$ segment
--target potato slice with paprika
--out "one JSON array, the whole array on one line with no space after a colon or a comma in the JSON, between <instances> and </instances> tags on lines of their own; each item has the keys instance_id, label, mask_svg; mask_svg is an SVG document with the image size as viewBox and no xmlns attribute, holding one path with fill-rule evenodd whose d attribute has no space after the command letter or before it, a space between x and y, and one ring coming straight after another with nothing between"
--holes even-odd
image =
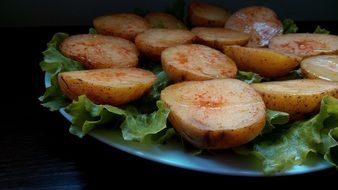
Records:
<instances>
[{"instance_id":1,"label":"potato slice with paprika","mask_svg":"<svg viewBox=\"0 0 338 190\"><path fill-rule=\"evenodd\" d=\"M230 12L219 6L209 4L194 2L193 1L190 5L189 10L189 16L190 22L192 26L196 26L215 27L224 27L225 23L230 16L231 14Z\"/></svg>"},{"instance_id":2,"label":"potato slice with paprika","mask_svg":"<svg viewBox=\"0 0 338 190\"><path fill-rule=\"evenodd\" d=\"M305 78L316 79L321 79L330 81L334 81L338 82L338 55L320 55L318 56L311 57L304 59L301 63L301 69L302 73Z\"/></svg>"},{"instance_id":3,"label":"potato slice with paprika","mask_svg":"<svg viewBox=\"0 0 338 190\"><path fill-rule=\"evenodd\" d=\"M195 42L201 44L214 48L222 50L223 46L228 45L244 45L249 41L250 37L251 36L247 34L242 32L235 31L230 29L222 28L197 27L190 30L196 35L196 39Z\"/></svg>"},{"instance_id":4,"label":"potato slice with paprika","mask_svg":"<svg viewBox=\"0 0 338 190\"><path fill-rule=\"evenodd\" d=\"M272 10L266 7L260 6L252 6L250 7L243 8L231 15L231 16L225 24L225 28L233 29L234 30L244 32L250 34L251 38L247 45L251 47L258 47L267 46L271 38L277 35L282 34L283 29L283 25L278 19L276 13Z\"/></svg>"},{"instance_id":5,"label":"potato slice with paprika","mask_svg":"<svg viewBox=\"0 0 338 190\"><path fill-rule=\"evenodd\" d=\"M251 87L247 84L239 80L233 79L217 79L205 81L191 81L174 84L164 89L161 93L161 98L170 109L169 120L178 133L189 142L198 148L207 149L222 149L229 148L241 145L250 141L260 134L265 124L265 105L260 95Z\"/></svg>"},{"instance_id":6,"label":"potato slice with paprika","mask_svg":"<svg viewBox=\"0 0 338 190\"><path fill-rule=\"evenodd\" d=\"M142 17L135 14L125 13L116 13L114 14L96 17L93 21L93 24L96 30L99 34L107 35L116 36L127 39L128 40L133 41L137 34L141 33L150 28L150 24Z\"/></svg>"},{"instance_id":7,"label":"potato slice with paprika","mask_svg":"<svg viewBox=\"0 0 338 190\"><path fill-rule=\"evenodd\" d=\"M324 34L297 33L296 33L292 34L287 34L279 36L272 38L269 45L269 48L282 52L297 55L302 57L306 57L323 54L338 54L338 36L334 35Z\"/></svg>"},{"instance_id":8,"label":"potato slice with paprika","mask_svg":"<svg viewBox=\"0 0 338 190\"><path fill-rule=\"evenodd\" d=\"M82 34L78 35L74 35L67 38L61 43L59 49L64 55L80 62L88 69L116 68L123 67L136 67L138 63L138 57L139 53L135 45L131 42L122 38L117 37L100 35L94 34Z\"/></svg>"},{"instance_id":9,"label":"potato slice with paprika","mask_svg":"<svg viewBox=\"0 0 338 190\"><path fill-rule=\"evenodd\" d=\"M237 72L237 68L234 62L229 58L225 55L219 51L203 45L191 44L186 45L182 45L169 48L163 51L161 59L162 66L165 71L173 81L178 82L182 81L201 80L206 80L222 78L235 78Z\"/></svg>"},{"instance_id":10,"label":"potato slice with paprika","mask_svg":"<svg viewBox=\"0 0 338 190\"><path fill-rule=\"evenodd\" d=\"M187 30L175 29L154 29L156 28L145 31L145 32L138 35L135 40L136 46L141 52L149 58L153 60L158 60L158 62L161 58L161 54L163 50L169 47L176 46L182 44L188 44L192 43L195 38L195 35L191 32Z\"/></svg>"},{"instance_id":11,"label":"potato slice with paprika","mask_svg":"<svg viewBox=\"0 0 338 190\"><path fill-rule=\"evenodd\" d=\"M60 73L58 76L58 81L62 91L71 99L77 99L77 97L81 95L85 95L91 100L99 104L108 104L116 106L125 104L141 97L144 93L150 89L156 80L156 76L152 72L145 70L137 68L117 68L113 69L103 69L87 70L67 72Z\"/></svg>"},{"instance_id":12,"label":"potato slice with paprika","mask_svg":"<svg viewBox=\"0 0 338 190\"><path fill-rule=\"evenodd\" d=\"M282 53L266 48L258 48L235 46L224 46L223 52L233 60L234 60L239 70L251 71L257 73L262 76L267 77L279 77L283 76L287 74L292 70L296 68L299 64L301 59L300 57L294 55L290 55Z\"/></svg>"},{"instance_id":13,"label":"potato slice with paprika","mask_svg":"<svg viewBox=\"0 0 338 190\"><path fill-rule=\"evenodd\" d=\"M278 81L259 83L252 84L252 86L257 92L261 94L267 108L273 110L286 112L290 114L290 121L294 120L299 119L308 114L310 114L319 111L321 99L325 96L332 96L338 98L338 82L332 82L316 79L318 80L304 79L298 79L300 80Z\"/></svg>"}]
</instances>

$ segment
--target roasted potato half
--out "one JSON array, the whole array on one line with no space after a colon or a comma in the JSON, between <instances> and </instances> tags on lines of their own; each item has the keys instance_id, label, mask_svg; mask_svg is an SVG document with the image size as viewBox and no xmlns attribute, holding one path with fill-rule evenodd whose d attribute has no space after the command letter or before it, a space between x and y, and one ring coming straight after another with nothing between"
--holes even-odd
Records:
<instances>
[{"instance_id":1,"label":"roasted potato half","mask_svg":"<svg viewBox=\"0 0 338 190\"><path fill-rule=\"evenodd\" d=\"M66 72L60 73L58 76L58 81L62 91L72 100L77 99L77 97L81 95L85 95L91 100L99 104L108 104L116 106L125 104L139 98L147 91L151 88L156 79L156 77L152 72L137 68L116 68L114 69L103 69L89 70Z\"/></svg>"},{"instance_id":2,"label":"roasted potato half","mask_svg":"<svg viewBox=\"0 0 338 190\"><path fill-rule=\"evenodd\" d=\"M224 28L227 28L247 33L251 35L251 38L247 45L251 47L258 47L267 46L271 38L277 35L282 34L283 30L283 25L278 19L276 13L272 10L266 7L260 6L253 6L249 7L243 8L231 15L231 16L227 21Z\"/></svg>"},{"instance_id":3,"label":"roasted potato half","mask_svg":"<svg viewBox=\"0 0 338 190\"><path fill-rule=\"evenodd\" d=\"M330 81L334 81L338 82L338 55L319 55L321 56L316 56L307 58L302 61L301 64L301 69L302 73L305 78L316 79L321 79Z\"/></svg>"},{"instance_id":4,"label":"roasted potato half","mask_svg":"<svg viewBox=\"0 0 338 190\"><path fill-rule=\"evenodd\" d=\"M93 24L96 30L99 34L116 36L127 39L128 40L133 41L137 34L141 33L150 28L150 24L142 17L134 14L126 13L117 13L115 14L97 17L93 20Z\"/></svg>"},{"instance_id":5,"label":"roasted potato half","mask_svg":"<svg viewBox=\"0 0 338 190\"><path fill-rule=\"evenodd\" d=\"M116 68L121 67L136 67L138 63L138 57L139 53L135 45L131 42L127 40L117 37L100 35L92 34L83 34L79 35L74 35L67 38L61 43L59 49L64 55L80 62L88 69Z\"/></svg>"},{"instance_id":6,"label":"roasted potato half","mask_svg":"<svg viewBox=\"0 0 338 190\"><path fill-rule=\"evenodd\" d=\"M166 13L158 12L152 12L145 15L145 19L149 22L151 27L154 28L159 28L176 29L187 29L187 28L184 23L172 15Z\"/></svg>"},{"instance_id":7,"label":"roasted potato half","mask_svg":"<svg viewBox=\"0 0 338 190\"><path fill-rule=\"evenodd\" d=\"M190 5L189 10L189 16L190 22L192 26L196 26L215 27L224 27L225 23L230 16L232 14L223 8L219 6L209 4L194 2L193 1Z\"/></svg>"},{"instance_id":8,"label":"roasted potato half","mask_svg":"<svg viewBox=\"0 0 338 190\"><path fill-rule=\"evenodd\" d=\"M299 65L301 58L294 55L290 55L282 53L266 48L258 48L235 46L224 46L223 52L233 60L234 60L239 70L252 71L261 75L265 77L278 77L283 76L287 74Z\"/></svg>"},{"instance_id":9,"label":"roasted potato half","mask_svg":"<svg viewBox=\"0 0 338 190\"><path fill-rule=\"evenodd\" d=\"M270 40L269 48L286 53L298 55L299 56L306 57L323 54L338 54L338 36L335 35L323 34L299 33L292 34L287 34L275 37Z\"/></svg>"},{"instance_id":10,"label":"roasted potato half","mask_svg":"<svg viewBox=\"0 0 338 190\"><path fill-rule=\"evenodd\" d=\"M265 124L265 105L260 95L252 88L247 84L241 81L234 79L217 79L205 81L193 81L178 83L165 88L161 93L161 98L170 109L169 120L178 133L188 141L198 148L207 149L222 149L229 148L241 145L250 141L260 134Z\"/></svg>"},{"instance_id":11,"label":"roasted potato half","mask_svg":"<svg viewBox=\"0 0 338 190\"><path fill-rule=\"evenodd\" d=\"M190 30L196 35L196 39L195 42L201 44L214 48L221 50L222 50L223 46L228 45L246 45L250 38L250 35L242 32L235 31L230 29L222 28L197 27Z\"/></svg>"},{"instance_id":12,"label":"roasted potato half","mask_svg":"<svg viewBox=\"0 0 338 190\"><path fill-rule=\"evenodd\" d=\"M257 92L261 94L267 108L272 110L276 110L286 112L290 114L290 120L292 121L297 119L301 119L305 115L319 111L321 99L325 96L332 96L338 98L338 82L332 82L316 79L318 80L304 79L298 79L300 80L278 81L259 83L252 84L252 86Z\"/></svg>"},{"instance_id":13,"label":"roasted potato half","mask_svg":"<svg viewBox=\"0 0 338 190\"><path fill-rule=\"evenodd\" d=\"M178 82L182 81L201 80L207 80L221 78L234 78L237 72L237 68L234 62L229 58L225 55L219 51L203 45L191 44L186 45L182 45L169 48L163 51L161 59L162 66L165 71L173 81Z\"/></svg>"},{"instance_id":14,"label":"roasted potato half","mask_svg":"<svg viewBox=\"0 0 338 190\"><path fill-rule=\"evenodd\" d=\"M167 48L170 47L182 44L189 44L193 42L195 38L194 34L187 30L175 29L150 29L138 35L135 40L136 47L145 55L149 58L153 60L160 60L162 51Z\"/></svg>"}]
</instances>

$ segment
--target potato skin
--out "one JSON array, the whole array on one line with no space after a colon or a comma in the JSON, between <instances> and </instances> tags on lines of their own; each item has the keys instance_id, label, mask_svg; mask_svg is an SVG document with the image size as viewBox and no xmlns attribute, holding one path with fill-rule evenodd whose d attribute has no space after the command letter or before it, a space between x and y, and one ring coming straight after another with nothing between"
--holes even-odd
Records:
<instances>
[{"instance_id":1,"label":"potato skin","mask_svg":"<svg viewBox=\"0 0 338 190\"><path fill-rule=\"evenodd\" d=\"M189 11L189 16L190 22L192 26L196 26L215 27L224 27L225 24L228 18L230 17L231 13L220 7L215 5L208 4L202 3L193 2L190 4Z\"/></svg>"},{"instance_id":2,"label":"potato skin","mask_svg":"<svg viewBox=\"0 0 338 190\"><path fill-rule=\"evenodd\" d=\"M241 81L234 79L217 79L206 81L191 81L174 84L164 89L161 93L161 98L170 109L169 120L177 131L189 142L195 146L202 149L222 149L234 147L248 142L255 138L261 131L265 124L265 106L261 98L257 92L248 85Z\"/></svg>"},{"instance_id":3,"label":"potato skin","mask_svg":"<svg viewBox=\"0 0 338 190\"><path fill-rule=\"evenodd\" d=\"M207 131L195 128L196 124L192 124L188 123L183 120L175 113L171 113L168 118L171 123L174 127L179 133L182 137L196 147L203 149L215 150L220 149L226 149L236 147L251 141L260 133L264 126L266 121L262 116L259 121L252 125L247 127L234 130L215 131L211 130Z\"/></svg>"},{"instance_id":4,"label":"potato skin","mask_svg":"<svg viewBox=\"0 0 338 190\"><path fill-rule=\"evenodd\" d=\"M191 44L186 45L182 45L169 48L163 51L161 58L162 68L168 75L172 81L177 82L185 81L204 80L208 80L222 78L235 78L237 72L237 68L235 63L228 57L220 52L216 50L203 45Z\"/></svg>"},{"instance_id":5,"label":"potato skin","mask_svg":"<svg viewBox=\"0 0 338 190\"><path fill-rule=\"evenodd\" d=\"M287 74L298 66L300 62L301 58L293 55L289 55L265 48L256 48L236 46L224 46L223 51L229 57L234 60L239 70L252 71L259 74L264 77L279 77L283 76Z\"/></svg>"},{"instance_id":6,"label":"potato skin","mask_svg":"<svg viewBox=\"0 0 338 190\"><path fill-rule=\"evenodd\" d=\"M300 80L278 81L260 83L256 83L251 85L262 97L268 109L286 112L290 114L290 121L298 120L309 114L319 111L321 99L325 96L332 96L338 98L338 82L332 82L316 79L318 80L304 79L298 79Z\"/></svg>"},{"instance_id":7,"label":"potato skin","mask_svg":"<svg viewBox=\"0 0 338 190\"><path fill-rule=\"evenodd\" d=\"M158 28L175 29L187 29L187 28L184 23L172 15L166 13L160 12L153 12L146 14L144 18L149 22L151 27L154 28Z\"/></svg>"},{"instance_id":8,"label":"potato skin","mask_svg":"<svg viewBox=\"0 0 338 190\"><path fill-rule=\"evenodd\" d=\"M142 17L135 14L125 13L116 13L114 14L97 17L93 20L93 24L96 30L99 34L115 36L123 38L128 40L133 41L137 34L141 33L149 29L150 28L150 24Z\"/></svg>"},{"instance_id":9,"label":"potato skin","mask_svg":"<svg viewBox=\"0 0 338 190\"><path fill-rule=\"evenodd\" d=\"M270 40L269 49L273 49L278 51L303 57L304 58L317 55L326 54L338 54L338 36L335 35L323 34L299 33L295 33L291 34L287 34L279 36L276 36Z\"/></svg>"},{"instance_id":10,"label":"potato skin","mask_svg":"<svg viewBox=\"0 0 338 190\"><path fill-rule=\"evenodd\" d=\"M195 36L194 34L187 30L175 29L165 29L153 28L155 29L150 29L140 34L135 38L135 42L136 46L144 55L153 60L158 61L161 59L161 55L162 51L169 47L171 47L183 44L189 44L194 42Z\"/></svg>"},{"instance_id":11,"label":"potato skin","mask_svg":"<svg viewBox=\"0 0 338 190\"><path fill-rule=\"evenodd\" d=\"M77 99L78 96L85 95L94 102L100 104L108 104L116 106L125 104L129 102L137 99L142 96L145 92L149 90L157 78L152 72L136 68L116 68L114 69L101 69L89 70L66 72L60 73L58 76L58 82L63 93L72 100Z\"/></svg>"},{"instance_id":12,"label":"potato skin","mask_svg":"<svg viewBox=\"0 0 338 190\"><path fill-rule=\"evenodd\" d=\"M216 28L200 27L196 27L191 30L196 36L196 38L195 42L201 44L217 49L222 50L223 46L230 45L246 45L250 38L250 35L247 34L242 32L235 31L230 29L222 28Z\"/></svg>"},{"instance_id":13,"label":"potato skin","mask_svg":"<svg viewBox=\"0 0 338 190\"><path fill-rule=\"evenodd\" d=\"M232 14L225 24L225 28L227 28L247 33L251 35L251 38L247 45L247 46L252 47L260 47L267 46L271 38L278 35L281 35L283 31L283 27L282 23L278 19L276 13L272 10L266 7L260 6L253 6L249 7L246 7L239 10Z\"/></svg>"},{"instance_id":14,"label":"potato skin","mask_svg":"<svg viewBox=\"0 0 338 190\"><path fill-rule=\"evenodd\" d=\"M80 62L88 69L118 68L123 67L136 67L138 63L138 57L139 53L135 45L131 42L122 38L110 36L106 36L94 34L82 34L78 35L74 35L67 38L61 43L59 49L64 55Z\"/></svg>"}]
</instances>

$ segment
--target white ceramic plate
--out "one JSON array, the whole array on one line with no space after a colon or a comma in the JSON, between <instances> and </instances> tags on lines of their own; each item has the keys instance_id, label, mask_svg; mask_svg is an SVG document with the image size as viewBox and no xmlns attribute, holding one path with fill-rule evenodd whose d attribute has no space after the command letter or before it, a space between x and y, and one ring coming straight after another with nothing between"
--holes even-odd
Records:
<instances>
[{"instance_id":1,"label":"white ceramic plate","mask_svg":"<svg viewBox=\"0 0 338 190\"><path fill-rule=\"evenodd\" d=\"M163 145L147 145L135 142L125 141L122 138L121 130L109 130L101 128L98 128L88 134L100 141L123 151L146 159L165 164L178 167L199 171L220 174L242 176L263 176L259 162L253 156L243 156L235 154L230 151L203 154L195 156L185 151L181 143L176 141L170 141ZM306 173L330 168L331 166L326 160L315 158L309 162L300 166L295 166L281 173L277 173L276 175L290 175ZM60 110L61 114L70 121L71 117L64 110ZM49 86L48 82L49 77L46 75L45 79L46 86Z\"/></svg>"}]
</instances>

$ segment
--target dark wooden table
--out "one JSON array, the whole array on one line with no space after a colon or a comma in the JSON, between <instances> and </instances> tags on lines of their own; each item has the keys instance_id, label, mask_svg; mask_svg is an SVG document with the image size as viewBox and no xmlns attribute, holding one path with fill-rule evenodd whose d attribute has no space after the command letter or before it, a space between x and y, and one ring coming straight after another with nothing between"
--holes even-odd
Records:
<instances>
[{"instance_id":1,"label":"dark wooden table","mask_svg":"<svg viewBox=\"0 0 338 190\"><path fill-rule=\"evenodd\" d=\"M76 189L89 188L94 189L105 186L113 188L126 179L129 183L122 182L128 186L142 178L146 178L141 184L148 186L155 186L152 181L156 178L168 185L175 185L179 181L191 182L195 184L203 183L206 179L214 181L210 184L218 184L249 185L256 184L260 186L268 182L279 184L279 186L288 185L285 181L293 180L299 183L308 183L310 178L330 181L332 177L337 179L337 169L330 169L303 175L285 177L259 178L224 176L198 172L177 168L156 163L128 154L97 141L89 136L81 139L69 134L67 126L70 124L57 112L52 113L41 107L37 99L44 92L43 75L38 64L42 58L41 52L46 48L46 44L54 33L60 31L73 34L78 33L87 33L89 27L38 27L34 28L0 28L1 38L1 98L0 165L0 189L7 188L17 188ZM302 31L312 31L316 25L310 22L299 24ZM337 33L337 22L323 22L321 25Z\"/></svg>"}]
</instances>

